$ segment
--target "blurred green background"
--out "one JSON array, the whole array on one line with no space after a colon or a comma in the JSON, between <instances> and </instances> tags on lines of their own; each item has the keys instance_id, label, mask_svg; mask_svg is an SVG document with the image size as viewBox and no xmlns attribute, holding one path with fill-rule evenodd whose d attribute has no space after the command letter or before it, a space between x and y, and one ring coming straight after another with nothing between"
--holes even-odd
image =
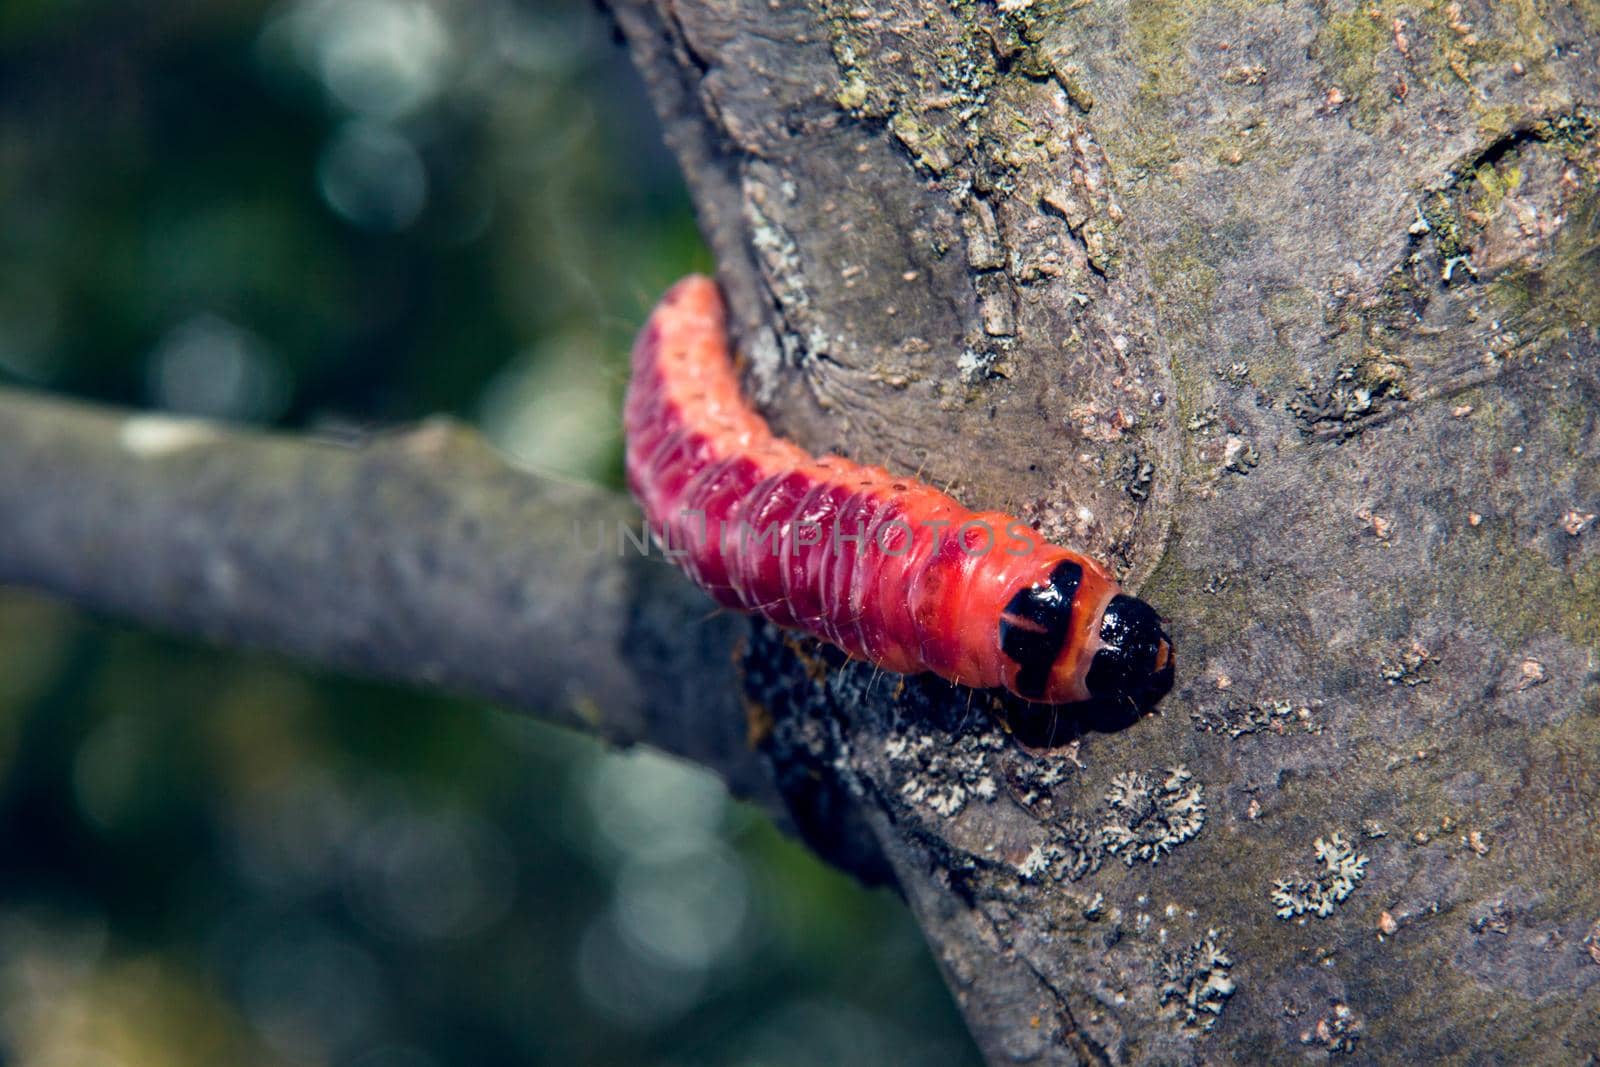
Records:
<instances>
[{"instance_id":1,"label":"blurred green background","mask_svg":"<svg viewBox=\"0 0 1600 1067\"><path fill-rule=\"evenodd\" d=\"M320 1064L383 1067L507 1064L917 1065L976 1061L914 925L898 903L824 868L699 771L643 752L622 753L483 707L334 678L100 623L25 594L0 591L0 1063L31 1065ZM0 383L323 433L365 432L443 410L471 420L528 465L617 485L617 416L627 344L651 302L678 275L710 265L643 92L600 11L579 1L299 0L277 5L221 0L134 4L79 0L0 0Z\"/></svg>"}]
</instances>

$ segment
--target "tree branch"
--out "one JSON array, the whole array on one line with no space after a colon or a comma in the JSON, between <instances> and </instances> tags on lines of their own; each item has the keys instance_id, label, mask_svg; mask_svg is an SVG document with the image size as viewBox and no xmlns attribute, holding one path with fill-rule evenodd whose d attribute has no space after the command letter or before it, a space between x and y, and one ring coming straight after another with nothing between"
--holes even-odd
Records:
<instances>
[{"instance_id":1,"label":"tree branch","mask_svg":"<svg viewBox=\"0 0 1600 1067\"><path fill-rule=\"evenodd\" d=\"M747 740L733 655L743 624L732 617L709 618L711 603L654 554L644 559L619 531L642 532L632 503L614 493L542 479L512 468L470 429L441 420L354 446L234 430L205 422L100 410L34 395L0 390L0 582L28 587L150 626L215 641L277 651L323 666L490 699L620 743L647 742L720 772L735 792L782 813L769 776Z\"/></svg>"}]
</instances>

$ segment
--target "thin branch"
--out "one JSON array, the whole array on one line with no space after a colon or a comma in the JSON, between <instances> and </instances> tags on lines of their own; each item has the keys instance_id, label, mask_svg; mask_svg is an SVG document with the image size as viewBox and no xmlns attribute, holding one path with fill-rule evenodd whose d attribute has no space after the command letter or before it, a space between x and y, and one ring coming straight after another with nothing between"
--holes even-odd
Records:
<instances>
[{"instance_id":1,"label":"thin branch","mask_svg":"<svg viewBox=\"0 0 1600 1067\"><path fill-rule=\"evenodd\" d=\"M622 743L645 741L719 771L735 792L782 811L769 777L747 739L732 655L741 630L735 619L707 617L711 603L654 554L646 559L619 531L640 535L640 519L626 498L596 489L553 482L512 468L468 428L442 420L356 446L224 428L212 423L93 409L41 396L0 391L0 583L31 587L83 606L177 633L281 652L318 665L490 699Z\"/></svg>"}]
</instances>

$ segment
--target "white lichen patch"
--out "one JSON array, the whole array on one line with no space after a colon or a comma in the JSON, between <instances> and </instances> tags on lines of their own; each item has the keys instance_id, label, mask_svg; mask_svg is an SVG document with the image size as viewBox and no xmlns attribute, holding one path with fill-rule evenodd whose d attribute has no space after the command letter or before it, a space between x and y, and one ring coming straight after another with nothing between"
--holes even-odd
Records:
<instances>
[{"instance_id":1,"label":"white lichen patch","mask_svg":"<svg viewBox=\"0 0 1600 1067\"><path fill-rule=\"evenodd\" d=\"M1162 855L1198 834L1204 823L1206 811L1202 785L1192 782L1192 774L1183 766L1168 768L1164 778L1153 774L1129 772L1116 776L1104 801L1108 806L1107 820L1101 828L1101 841L1107 851L1118 856L1130 867L1139 860L1157 863Z\"/></svg>"},{"instance_id":2,"label":"white lichen patch","mask_svg":"<svg viewBox=\"0 0 1600 1067\"><path fill-rule=\"evenodd\" d=\"M1260 464L1260 455L1255 446L1245 439L1235 436L1229 436L1224 443L1223 460L1223 469L1230 472L1243 475L1247 474Z\"/></svg>"},{"instance_id":3,"label":"white lichen patch","mask_svg":"<svg viewBox=\"0 0 1600 1067\"><path fill-rule=\"evenodd\" d=\"M751 182L746 182L745 215L750 228L751 240L759 255L764 272L775 295L786 311L792 312L809 308L811 301L804 280L803 264L798 246L788 230L768 217L759 204L765 197L757 192L760 187Z\"/></svg>"},{"instance_id":4,"label":"white lichen patch","mask_svg":"<svg viewBox=\"0 0 1600 1067\"><path fill-rule=\"evenodd\" d=\"M1020 877L1030 881L1042 881L1047 878L1057 881L1075 881L1098 870L1103 860L1104 850L1089 824L1078 816L1071 816L1053 828L1052 836L1045 842L1035 845L1017 867Z\"/></svg>"},{"instance_id":5,"label":"white lichen patch","mask_svg":"<svg viewBox=\"0 0 1600 1067\"><path fill-rule=\"evenodd\" d=\"M1081 769L1083 764L1077 762L1079 741L1075 740L1063 750L1067 755L1039 755L1022 763L1009 771L1009 780L1018 801L1030 809L1039 808L1053 800L1052 794L1055 787L1068 779L1074 767Z\"/></svg>"},{"instance_id":6,"label":"white lichen patch","mask_svg":"<svg viewBox=\"0 0 1600 1067\"><path fill-rule=\"evenodd\" d=\"M1419 642L1413 639L1394 655L1383 659L1380 663L1380 676L1391 685L1413 687L1431 682L1432 676L1428 666L1436 661L1436 657Z\"/></svg>"},{"instance_id":7,"label":"white lichen patch","mask_svg":"<svg viewBox=\"0 0 1600 1067\"><path fill-rule=\"evenodd\" d=\"M1335 1001L1330 1008L1312 1027L1300 1035L1301 1044L1320 1046L1331 1054L1348 1054L1353 1052L1363 1024L1346 1003Z\"/></svg>"},{"instance_id":8,"label":"white lichen patch","mask_svg":"<svg viewBox=\"0 0 1600 1067\"><path fill-rule=\"evenodd\" d=\"M153 458L167 455L214 441L219 435L215 425L204 420L162 415L135 415L124 420L118 434L119 445L126 451L142 458Z\"/></svg>"},{"instance_id":9,"label":"white lichen patch","mask_svg":"<svg viewBox=\"0 0 1600 1067\"><path fill-rule=\"evenodd\" d=\"M1589 529L1594 524L1597 517L1595 513L1581 512L1575 508L1569 510L1562 516L1561 525L1563 530L1570 536L1576 537L1581 535Z\"/></svg>"},{"instance_id":10,"label":"white lichen patch","mask_svg":"<svg viewBox=\"0 0 1600 1067\"><path fill-rule=\"evenodd\" d=\"M1301 703L1284 699L1273 699L1258 702L1231 700L1214 709L1195 709L1190 714L1196 730L1203 733L1224 734L1232 739L1260 732L1283 736L1293 733L1321 734L1324 726L1316 715L1321 702ZM1218 688L1225 689L1232 684L1230 678L1225 686L1219 677Z\"/></svg>"},{"instance_id":11,"label":"white lichen patch","mask_svg":"<svg viewBox=\"0 0 1600 1067\"><path fill-rule=\"evenodd\" d=\"M884 752L893 767L903 776L899 794L908 802L926 807L941 817L954 817L972 800L991 801L998 795L998 782L989 768L988 754L1004 748L1003 735L991 731L966 735L952 742L928 733L896 734L884 743Z\"/></svg>"},{"instance_id":12,"label":"white lichen patch","mask_svg":"<svg viewBox=\"0 0 1600 1067\"><path fill-rule=\"evenodd\" d=\"M1285 919L1308 914L1326 917L1349 896L1364 877L1369 858L1360 854L1339 833L1333 832L1325 839L1320 837L1314 842L1315 854L1323 869L1309 879L1275 879L1271 896L1278 918Z\"/></svg>"},{"instance_id":13,"label":"white lichen patch","mask_svg":"<svg viewBox=\"0 0 1600 1067\"><path fill-rule=\"evenodd\" d=\"M1176 1002L1183 1028L1207 1033L1215 1026L1223 1012L1226 1000L1235 992L1236 985L1229 975L1233 962L1220 944L1220 932L1210 928L1204 937L1179 951L1167 953L1160 964L1160 1005Z\"/></svg>"},{"instance_id":14,"label":"white lichen patch","mask_svg":"<svg viewBox=\"0 0 1600 1067\"><path fill-rule=\"evenodd\" d=\"M978 351L969 347L960 354L957 361L958 372L963 383L972 384L989 377L997 358L997 353L990 351Z\"/></svg>"}]
</instances>

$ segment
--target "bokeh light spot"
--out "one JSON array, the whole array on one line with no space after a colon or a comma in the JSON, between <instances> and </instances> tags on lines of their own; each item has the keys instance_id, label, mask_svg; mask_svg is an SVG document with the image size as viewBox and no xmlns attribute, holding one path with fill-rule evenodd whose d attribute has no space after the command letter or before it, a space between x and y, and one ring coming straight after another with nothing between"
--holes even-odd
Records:
<instances>
[{"instance_id":1,"label":"bokeh light spot","mask_svg":"<svg viewBox=\"0 0 1600 1067\"><path fill-rule=\"evenodd\" d=\"M449 28L430 4L411 0L307 0L297 5L290 16L293 36L302 59L320 78L331 97L349 109L374 119L390 121L403 117L431 100L445 83L452 49Z\"/></svg>"},{"instance_id":2,"label":"bokeh light spot","mask_svg":"<svg viewBox=\"0 0 1600 1067\"><path fill-rule=\"evenodd\" d=\"M162 408L187 414L251 421L269 420L280 414L286 405L288 389L285 375L263 341L251 332L220 316L205 313L183 321L162 337L148 359L149 388L153 401Z\"/></svg>"},{"instance_id":3,"label":"bokeh light spot","mask_svg":"<svg viewBox=\"0 0 1600 1067\"><path fill-rule=\"evenodd\" d=\"M639 951L630 944L608 917L594 921L585 932L578 951L577 966L580 987L596 1013L615 1022L647 1028L671 1021L690 1009L700 999L706 979L703 970L675 968Z\"/></svg>"},{"instance_id":4,"label":"bokeh light spot","mask_svg":"<svg viewBox=\"0 0 1600 1067\"><path fill-rule=\"evenodd\" d=\"M243 1011L269 1046L285 1056L316 1060L347 1051L374 1026L381 1003L377 966L368 953L350 940L316 927L287 929L260 941L244 960L240 980Z\"/></svg>"},{"instance_id":5,"label":"bokeh light spot","mask_svg":"<svg viewBox=\"0 0 1600 1067\"><path fill-rule=\"evenodd\" d=\"M748 907L748 880L737 858L728 849L719 847L661 862L632 860L619 871L614 900L618 929L634 946L666 963L684 970L706 970L727 956L742 932Z\"/></svg>"},{"instance_id":6,"label":"bokeh light spot","mask_svg":"<svg viewBox=\"0 0 1600 1067\"><path fill-rule=\"evenodd\" d=\"M505 368L485 389L479 421L490 440L513 456L544 471L575 477L598 478L619 446L620 438L614 426L619 400L603 376L596 374L594 353L604 347L604 340L585 334L563 338L524 354Z\"/></svg>"},{"instance_id":7,"label":"bokeh light spot","mask_svg":"<svg viewBox=\"0 0 1600 1067\"><path fill-rule=\"evenodd\" d=\"M324 150L317 168L318 187L323 197L335 213L356 226L378 232L397 232L412 226L426 205L428 195L428 181L422 158L409 140L391 128L356 120L340 127Z\"/></svg>"},{"instance_id":8,"label":"bokeh light spot","mask_svg":"<svg viewBox=\"0 0 1600 1067\"><path fill-rule=\"evenodd\" d=\"M660 861L706 853L719 845L719 831L729 804L723 783L707 772L652 752L634 750L605 755L586 784L586 796L593 817L606 842L616 851L630 858Z\"/></svg>"}]
</instances>

